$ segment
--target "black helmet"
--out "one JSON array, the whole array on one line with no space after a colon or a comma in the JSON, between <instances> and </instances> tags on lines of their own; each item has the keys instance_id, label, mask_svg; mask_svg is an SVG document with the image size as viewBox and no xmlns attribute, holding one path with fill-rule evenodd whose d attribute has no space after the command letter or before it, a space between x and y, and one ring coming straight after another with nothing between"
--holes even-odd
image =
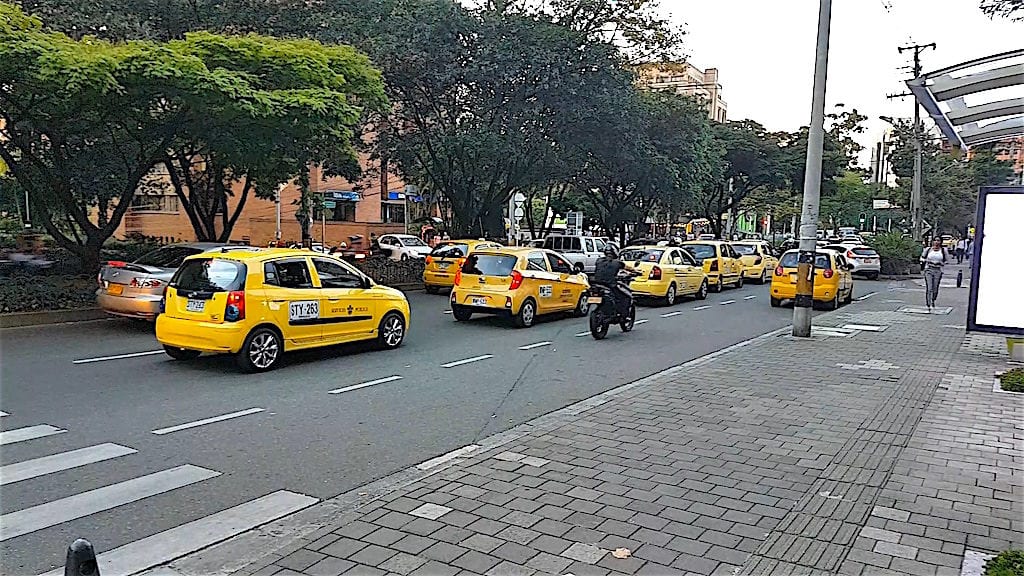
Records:
<instances>
[{"instance_id":1,"label":"black helmet","mask_svg":"<svg viewBox=\"0 0 1024 576\"><path fill-rule=\"evenodd\" d=\"M613 259L618 257L617 251L616 251L615 247L607 243L604 248L604 255L609 258Z\"/></svg>"}]
</instances>

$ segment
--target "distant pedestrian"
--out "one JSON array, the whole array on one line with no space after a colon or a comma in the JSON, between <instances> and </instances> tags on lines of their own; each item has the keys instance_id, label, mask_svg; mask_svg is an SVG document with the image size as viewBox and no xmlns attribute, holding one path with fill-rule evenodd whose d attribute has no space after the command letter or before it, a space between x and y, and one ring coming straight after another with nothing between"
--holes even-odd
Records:
<instances>
[{"instance_id":1,"label":"distant pedestrian","mask_svg":"<svg viewBox=\"0 0 1024 576\"><path fill-rule=\"evenodd\" d=\"M965 258L970 261L974 247L974 239L968 238L966 242L965 254Z\"/></svg>"},{"instance_id":2,"label":"distant pedestrian","mask_svg":"<svg viewBox=\"0 0 1024 576\"><path fill-rule=\"evenodd\" d=\"M967 247L967 243L966 239L961 238L956 244L955 249L955 254L957 259L957 263L960 264L963 262L964 256L966 252Z\"/></svg>"},{"instance_id":3,"label":"distant pedestrian","mask_svg":"<svg viewBox=\"0 0 1024 576\"><path fill-rule=\"evenodd\" d=\"M943 245L941 237L937 236L933 238L931 246L923 250L920 260L924 267L924 275L926 287L926 303L929 311L934 307L941 281L944 266L949 259L947 251Z\"/></svg>"}]
</instances>

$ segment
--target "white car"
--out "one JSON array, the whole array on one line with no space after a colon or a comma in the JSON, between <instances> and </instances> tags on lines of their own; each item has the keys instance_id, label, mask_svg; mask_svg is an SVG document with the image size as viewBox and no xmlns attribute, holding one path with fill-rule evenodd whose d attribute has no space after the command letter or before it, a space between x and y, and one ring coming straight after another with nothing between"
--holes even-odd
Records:
<instances>
[{"instance_id":1,"label":"white car","mask_svg":"<svg viewBox=\"0 0 1024 576\"><path fill-rule=\"evenodd\" d=\"M391 259L404 261L411 259L423 259L432 252L432 248L416 236L405 234L387 234L379 237L378 242L382 251L389 254Z\"/></svg>"},{"instance_id":2,"label":"white car","mask_svg":"<svg viewBox=\"0 0 1024 576\"><path fill-rule=\"evenodd\" d=\"M552 235L545 238L542 247L559 253L569 260L575 271L590 273L594 272L597 260L603 256L605 245L605 241L599 238L584 236Z\"/></svg>"},{"instance_id":3,"label":"white car","mask_svg":"<svg viewBox=\"0 0 1024 576\"><path fill-rule=\"evenodd\" d=\"M848 263L852 265L852 274L862 275L872 280L877 279L880 273L880 256L874 249L869 246L858 244L849 244L844 243L835 245L829 245L824 248L833 250L845 256Z\"/></svg>"}]
</instances>

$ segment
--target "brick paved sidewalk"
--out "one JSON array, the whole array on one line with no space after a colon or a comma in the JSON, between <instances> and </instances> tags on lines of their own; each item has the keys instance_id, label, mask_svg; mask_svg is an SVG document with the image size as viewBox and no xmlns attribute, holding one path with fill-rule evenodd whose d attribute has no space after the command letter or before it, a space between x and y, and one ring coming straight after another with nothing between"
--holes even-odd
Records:
<instances>
[{"instance_id":1,"label":"brick paved sidewalk","mask_svg":"<svg viewBox=\"0 0 1024 576\"><path fill-rule=\"evenodd\" d=\"M993 373L1008 366L1002 338L963 334L967 289L942 289L939 303L954 307L949 315L896 311L905 305L921 305L921 289L912 283L879 285L879 294L816 320L819 326L869 325L885 329L824 332L806 341L776 334L609 393L584 405L579 413L548 418L500 447L481 450L365 504L268 565L252 567L256 574L313 576L399 574L429 575L608 574L960 574L964 556L1024 547L1024 396L993 391ZM632 555L620 559L611 552L626 547Z\"/></svg>"}]
</instances>

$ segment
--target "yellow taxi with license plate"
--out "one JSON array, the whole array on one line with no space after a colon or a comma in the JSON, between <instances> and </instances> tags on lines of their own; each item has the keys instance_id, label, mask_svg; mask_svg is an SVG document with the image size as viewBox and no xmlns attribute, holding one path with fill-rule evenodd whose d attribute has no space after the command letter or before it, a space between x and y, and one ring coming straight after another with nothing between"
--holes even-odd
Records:
<instances>
[{"instance_id":1,"label":"yellow taxi with license plate","mask_svg":"<svg viewBox=\"0 0 1024 576\"><path fill-rule=\"evenodd\" d=\"M450 298L453 317L458 321L468 321L474 313L493 314L509 316L518 327L531 327L539 315L563 312L570 312L578 316L585 316L588 311L587 295L589 283L585 274L576 272L565 257L550 250L526 247L504 247L473 250L456 274Z\"/></svg>"},{"instance_id":2,"label":"yellow taxi with license plate","mask_svg":"<svg viewBox=\"0 0 1024 576\"><path fill-rule=\"evenodd\" d=\"M726 284L732 284L737 288L741 288L744 280L743 267L738 255L729 243L722 241L691 241L683 243L683 248L701 264L708 279L710 288L716 292L720 292Z\"/></svg>"},{"instance_id":3,"label":"yellow taxi with license plate","mask_svg":"<svg viewBox=\"0 0 1024 576\"><path fill-rule=\"evenodd\" d=\"M828 250L820 250L815 253L813 291L813 301L834 310L842 303L852 302L854 284L851 271L851 266L840 253ZM796 298L799 254L799 250L789 250L782 255L772 277L770 292L770 302L772 307L779 307L783 300L790 300Z\"/></svg>"},{"instance_id":4,"label":"yellow taxi with license plate","mask_svg":"<svg viewBox=\"0 0 1024 576\"><path fill-rule=\"evenodd\" d=\"M484 240L467 239L469 240L455 240L445 241L437 245L425 260L423 279L426 292L430 294L437 294L444 288L451 288L454 284L454 279L457 272L461 267L469 253L476 249L487 248L502 248L500 244Z\"/></svg>"},{"instance_id":5,"label":"yellow taxi with license plate","mask_svg":"<svg viewBox=\"0 0 1024 576\"><path fill-rule=\"evenodd\" d=\"M732 242L731 246L739 256L743 269L744 278L761 284L765 283L770 279L778 261L769 245L762 241L748 241L744 242Z\"/></svg>"},{"instance_id":6,"label":"yellow taxi with license plate","mask_svg":"<svg viewBox=\"0 0 1024 576\"><path fill-rule=\"evenodd\" d=\"M181 360L194 358L203 352L233 353L243 371L266 371L278 365L284 352L363 340L376 340L382 348L396 348L401 344L408 328L410 313L408 302L403 292L377 284L346 262L329 255L294 249L247 249L225 248L219 252L208 252L186 259L170 281L164 296L163 311L157 318L156 336L169 356Z\"/></svg>"},{"instance_id":7,"label":"yellow taxi with license plate","mask_svg":"<svg viewBox=\"0 0 1024 576\"><path fill-rule=\"evenodd\" d=\"M698 299L706 298L708 291L708 278L701 265L686 251L676 247L656 246L632 246L620 251L619 259L637 269L641 274L630 282L630 289L636 297L659 298L665 305L672 306L679 296L694 296Z\"/></svg>"}]
</instances>

